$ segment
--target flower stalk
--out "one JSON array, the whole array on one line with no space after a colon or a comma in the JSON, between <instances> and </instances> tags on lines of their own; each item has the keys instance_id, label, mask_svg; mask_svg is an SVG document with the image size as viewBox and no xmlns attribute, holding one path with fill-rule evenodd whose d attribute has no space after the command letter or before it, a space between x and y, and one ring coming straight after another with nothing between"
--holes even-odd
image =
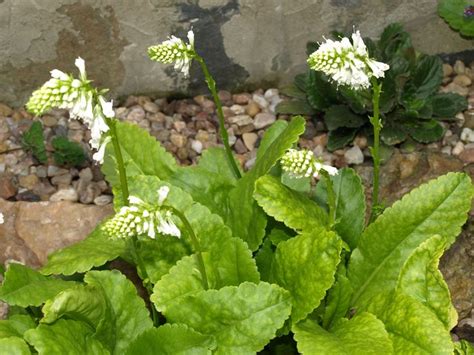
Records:
<instances>
[{"instance_id":1,"label":"flower stalk","mask_svg":"<svg viewBox=\"0 0 474 355\"><path fill-rule=\"evenodd\" d=\"M373 116L370 117L370 123L372 124L373 128L374 143L370 150L373 160L374 167L373 172L373 180L372 203L370 222L375 220L380 210L379 200L380 156L380 131L382 127L382 123L380 117L380 112L379 105L381 90L381 86L376 79L372 79L372 92L373 112Z\"/></svg>"},{"instance_id":2,"label":"flower stalk","mask_svg":"<svg viewBox=\"0 0 474 355\"><path fill-rule=\"evenodd\" d=\"M121 188L122 199L125 206L129 206L129 194L128 183L125 166L117 134L116 126L115 121L111 119L107 119L107 124L110 130L110 135L114 150L120 182Z\"/></svg>"}]
</instances>

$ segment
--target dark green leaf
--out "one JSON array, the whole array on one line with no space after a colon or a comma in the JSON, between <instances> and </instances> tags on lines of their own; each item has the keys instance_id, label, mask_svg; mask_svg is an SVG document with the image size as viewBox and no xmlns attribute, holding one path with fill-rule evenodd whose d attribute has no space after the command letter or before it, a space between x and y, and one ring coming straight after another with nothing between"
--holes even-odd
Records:
<instances>
[{"instance_id":1,"label":"dark green leaf","mask_svg":"<svg viewBox=\"0 0 474 355\"><path fill-rule=\"evenodd\" d=\"M405 86L402 99L403 102L407 102L417 100L425 100L438 91L443 79L442 60L437 56L423 56L419 61L410 79Z\"/></svg>"},{"instance_id":2,"label":"dark green leaf","mask_svg":"<svg viewBox=\"0 0 474 355\"><path fill-rule=\"evenodd\" d=\"M384 30L379 40L378 45L382 57L381 59L386 62L393 58L404 54L408 49L412 47L410 35L404 30L401 24L397 23L394 23L387 26Z\"/></svg>"},{"instance_id":3,"label":"dark green leaf","mask_svg":"<svg viewBox=\"0 0 474 355\"><path fill-rule=\"evenodd\" d=\"M47 161L47 157L45 145L44 141L43 128L41 122L37 121L34 121L29 129L23 134L22 139L22 144L24 149L31 151L33 155L39 162L44 163Z\"/></svg>"},{"instance_id":4,"label":"dark green leaf","mask_svg":"<svg viewBox=\"0 0 474 355\"><path fill-rule=\"evenodd\" d=\"M325 113L324 119L328 130L332 131L342 127L353 128L358 128L367 123L368 119L366 117L354 114L347 106L343 105L334 105L329 108Z\"/></svg>"},{"instance_id":5,"label":"dark green leaf","mask_svg":"<svg viewBox=\"0 0 474 355\"><path fill-rule=\"evenodd\" d=\"M442 138L444 134L445 130L438 121L434 120L421 120L409 124L405 123L402 128L407 131L416 141L423 143L428 143L436 141Z\"/></svg>"},{"instance_id":6,"label":"dark green leaf","mask_svg":"<svg viewBox=\"0 0 474 355\"><path fill-rule=\"evenodd\" d=\"M329 290L327 295L323 318L323 327L327 329L331 328L337 321L346 316L349 309L352 295L352 287L346 275L346 269L342 262L338 267L338 270L336 274L336 281L330 290Z\"/></svg>"},{"instance_id":7,"label":"dark green leaf","mask_svg":"<svg viewBox=\"0 0 474 355\"><path fill-rule=\"evenodd\" d=\"M329 132L328 137L327 150L332 151L343 148L346 145L353 141L358 130L357 128L342 128Z\"/></svg>"},{"instance_id":8,"label":"dark green leaf","mask_svg":"<svg viewBox=\"0 0 474 355\"><path fill-rule=\"evenodd\" d=\"M433 110L433 115L441 118L448 119L454 117L458 112L462 112L468 107L466 98L462 96L455 93L441 93L434 95L431 99L431 103Z\"/></svg>"},{"instance_id":9,"label":"dark green leaf","mask_svg":"<svg viewBox=\"0 0 474 355\"><path fill-rule=\"evenodd\" d=\"M302 100L306 100L306 93L295 85L296 84L291 84L289 85L284 87L280 89L280 93L286 96Z\"/></svg>"},{"instance_id":10,"label":"dark green leaf","mask_svg":"<svg viewBox=\"0 0 474 355\"><path fill-rule=\"evenodd\" d=\"M316 112L305 99L291 99L293 100L284 101L280 102L276 107L276 113L280 114L299 115L306 115L310 116L315 114Z\"/></svg>"},{"instance_id":11,"label":"dark green leaf","mask_svg":"<svg viewBox=\"0 0 474 355\"><path fill-rule=\"evenodd\" d=\"M82 147L78 143L70 141L65 137L57 136L52 141L52 145L55 150L53 156L56 164L62 166L74 167L75 166L80 166L84 163L86 159L86 155Z\"/></svg>"},{"instance_id":12,"label":"dark green leaf","mask_svg":"<svg viewBox=\"0 0 474 355\"><path fill-rule=\"evenodd\" d=\"M307 99L309 103L315 110L319 111L323 111L332 105L338 102L337 97L337 90L336 86L329 82L323 73L312 70L309 70L307 78L306 89Z\"/></svg>"},{"instance_id":13,"label":"dark green leaf","mask_svg":"<svg viewBox=\"0 0 474 355\"><path fill-rule=\"evenodd\" d=\"M395 122L389 122L384 123L381 131L380 136L383 142L388 145L395 145L401 143L407 139L408 135L406 131L402 129L401 123Z\"/></svg>"}]
</instances>

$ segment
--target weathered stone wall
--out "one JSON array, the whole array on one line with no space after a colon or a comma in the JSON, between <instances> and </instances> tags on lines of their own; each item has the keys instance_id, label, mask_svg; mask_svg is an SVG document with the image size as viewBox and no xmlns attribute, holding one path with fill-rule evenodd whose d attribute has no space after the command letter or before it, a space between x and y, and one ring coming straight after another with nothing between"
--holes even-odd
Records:
<instances>
[{"instance_id":1,"label":"weathered stone wall","mask_svg":"<svg viewBox=\"0 0 474 355\"><path fill-rule=\"evenodd\" d=\"M171 67L149 61L146 54L147 47L164 39L171 33L183 37L191 25L195 30L198 51L205 57L221 88L234 89L244 85L277 84L291 80L292 76L305 67L305 43L309 40L319 40L333 30L350 31L355 24L365 35L377 36L385 25L397 21L402 22L412 34L417 48L428 53L454 52L473 48L473 42L462 38L448 27L436 14L437 0L177 0L97 0L0 0L0 101L15 105L23 104L31 91L47 79L52 68L72 71L75 57L82 56L88 64L90 76L98 85L112 88L115 95L145 93L196 92L204 90L199 69L194 67L191 79L186 80L176 74Z\"/></svg>"}]
</instances>

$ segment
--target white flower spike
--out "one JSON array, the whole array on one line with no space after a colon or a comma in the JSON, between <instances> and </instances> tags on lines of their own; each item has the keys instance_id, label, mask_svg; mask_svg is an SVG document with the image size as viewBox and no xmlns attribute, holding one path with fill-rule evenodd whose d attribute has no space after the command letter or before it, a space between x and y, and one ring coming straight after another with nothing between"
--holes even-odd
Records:
<instances>
[{"instance_id":1,"label":"white flower spike","mask_svg":"<svg viewBox=\"0 0 474 355\"><path fill-rule=\"evenodd\" d=\"M315 159L313 152L308 150L302 150L290 149L281 159L281 165L283 170L289 173L292 177L297 178L309 177L312 176L317 177L322 170L326 172L330 175L336 175L338 172L337 168L327 165L323 164Z\"/></svg>"},{"instance_id":2,"label":"white flower spike","mask_svg":"<svg viewBox=\"0 0 474 355\"><path fill-rule=\"evenodd\" d=\"M194 43L194 34L192 30L190 30L187 35L189 43L187 43L173 35L171 36L165 41L158 45L152 46L148 48L148 54L151 59L166 64L175 63L174 69L183 73L186 78L189 74L189 71L192 60L195 56Z\"/></svg>"},{"instance_id":3,"label":"white flower spike","mask_svg":"<svg viewBox=\"0 0 474 355\"><path fill-rule=\"evenodd\" d=\"M323 72L340 85L347 85L354 89L364 89L370 87L370 79L373 77L377 78L384 77L384 72L389 69L389 65L374 60L370 58L365 44L358 30L352 34L352 44L349 39L345 37L338 41L326 39L315 52L310 55L308 59L308 63L311 69Z\"/></svg>"},{"instance_id":4,"label":"white flower spike","mask_svg":"<svg viewBox=\"0 0 474 355\"><path fill-rule=\"evenodd\" d=\"M3 213L0 212L0 224L4 224L5 221Z\"/></svg>"}]
</instances>

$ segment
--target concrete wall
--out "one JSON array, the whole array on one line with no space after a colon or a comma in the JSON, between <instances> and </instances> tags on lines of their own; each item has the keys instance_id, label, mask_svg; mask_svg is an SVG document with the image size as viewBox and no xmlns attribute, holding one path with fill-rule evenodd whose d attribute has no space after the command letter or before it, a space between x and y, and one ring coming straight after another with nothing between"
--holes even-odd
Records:
<instances>
[{"instance_id":1,"label":"concrete wall","mask_svg":"<svg viewBox=\"0 0 474 355\"><path fill-rule=\"evenodd\" d=\"M178 0L139 0L135 1L117 0L80 1L70 0L0 0L0 101L13 105L23 104L32 90L42 84L49 76L49 70L56 68L72 72L74 58L80 55L87 61L89 75L97 85L111 88L114 95L146 93L154 94L176 92L194 93L205 92L198 67L193 67L191 78L186 80L174 72L171 67L152 62L146 57L147 46L163 41L169 34L184 36L191 25L194 29L198 50L206 59L221 88L233 89L246 85L275 85L290 81L293 75L305 69L305 45L308 40L319 40L333 30L350 31L355 24L365 36L378 36L385 25L395 21L403 22L411 33L418 49L429 53L454 52L473 48L473 41L463 39L446 25L436 14L436 0Z\"/></svg>"}]
</instances>

